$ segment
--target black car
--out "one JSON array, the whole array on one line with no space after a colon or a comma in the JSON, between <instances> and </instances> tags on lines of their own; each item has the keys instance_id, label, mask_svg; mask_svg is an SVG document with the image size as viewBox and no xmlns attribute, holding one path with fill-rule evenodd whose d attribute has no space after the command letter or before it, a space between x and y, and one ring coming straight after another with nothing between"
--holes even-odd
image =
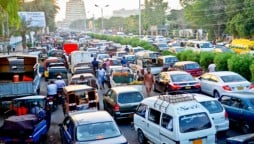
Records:
<instances>
[{"instance_id":1,"label":"black car","mask_svg":"<svg viewBox=\"0 0 254 144\"><path fill-rule=\"evenodd\" d=\"M137 89L133 87L129 86L118 86L120 87L115 87L111 88L105 93L103 98L104 110L108 111L114 118L115 119L132 118L135 111L140 102L144 99L144 97L141 92Z\"/></svg>"},{"instance_id":2,"label":"black car","mask_svg":"<svg viewBox=\"0 0 254 144\"><path fill-rule=\"evenodd\" d=\"M200 85L199 81L192 77L191 74L188 73L184 71L168 71L166 72L162 72L157 76L155 77L154 90L154 91L158 91L162 93L175 91L194 92L200 92Z\"/></svg>"}]
</instances>

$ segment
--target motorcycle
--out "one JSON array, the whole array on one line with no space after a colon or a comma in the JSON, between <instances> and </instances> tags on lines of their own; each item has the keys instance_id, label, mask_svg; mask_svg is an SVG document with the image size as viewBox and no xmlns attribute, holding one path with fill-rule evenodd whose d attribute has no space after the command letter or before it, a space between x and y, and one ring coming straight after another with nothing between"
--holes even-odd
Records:
<instances>
[{"instance_id":1,"label":"motorcycle","mask_svg":"<svg viewBox=\"0 0 254 144\"><path fill-rule=\"evenodd\" d=\"M52 96L48 96L47 99L48 99L48 103L50 110L51 112L52 110L52 112L56 110L57 107L55 98Z\"/></svg>"}]
</instances>

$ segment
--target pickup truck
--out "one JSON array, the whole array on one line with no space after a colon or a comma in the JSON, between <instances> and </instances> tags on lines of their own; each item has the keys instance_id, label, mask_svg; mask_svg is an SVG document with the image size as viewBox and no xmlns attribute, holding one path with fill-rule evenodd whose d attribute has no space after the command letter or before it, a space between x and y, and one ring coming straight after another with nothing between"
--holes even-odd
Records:
<instances>
[{"instance_id":1,"label":"pickup truck","mask_svg":"<svg viewBox=\"0 0 254 144\"><path fill-rule=\"evenodd\" d=\"M141 81L135 81L134 79L134 75L131 70L131 69L127 67L117 66L112 66L110 67L111 71L111 75L110 73L109 78L110 87L124 86L131 85L133 87L134 87L140 91L142 91L142 86L143 82Z\"/></svg>"},{"instance_id":2,"label":"pickup truck","mask_svg":"<svg viewBox=\"0 0 254 144\"><path fill-rule=\"evenodd\" d=\"M37 56L25 55L6 55L0 57L0 95L1 103L7 100L7 101L12 100L12 99L17 97L31 95L38 94L40 91L40 83L41 75L39 72L39 67L38 58Z\"/></svg>"},{"instance_id":3,"label":"pickup truck","mask_svg":"<svg viewBox=\"0 0 254 144\"><path fill-rule=\"evenodd\" d=\"M12 100L10 109L5 114L7 115L8 112L8 118L4 119L0 128L0 143L39 143L46 135L50 127L51 116L51 112L47 110L48 102L46 96L36 95L32 95L34 96L29 96L18 98ZM36 106L40 107L36 113L32 113L32 109Z\"/></svg>"}]
</instances>

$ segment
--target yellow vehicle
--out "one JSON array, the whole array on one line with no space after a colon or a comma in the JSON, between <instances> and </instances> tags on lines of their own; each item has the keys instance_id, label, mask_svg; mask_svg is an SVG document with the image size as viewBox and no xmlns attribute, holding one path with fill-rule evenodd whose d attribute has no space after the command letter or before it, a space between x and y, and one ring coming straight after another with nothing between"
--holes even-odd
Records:
<instances>
[{"instance_id":1,"label":"yellow vehicle","mask_svg":"<svg viewBox=\"0 0 254 144\"><path fill-rule=\"evenodd\" d=\"M230 47L231 49L235 51L235 52L239 54L245 52L253 51L254 49L254 41L253 41L246 39L235 39L231 42Z\"/></svg>"}]
</instances>

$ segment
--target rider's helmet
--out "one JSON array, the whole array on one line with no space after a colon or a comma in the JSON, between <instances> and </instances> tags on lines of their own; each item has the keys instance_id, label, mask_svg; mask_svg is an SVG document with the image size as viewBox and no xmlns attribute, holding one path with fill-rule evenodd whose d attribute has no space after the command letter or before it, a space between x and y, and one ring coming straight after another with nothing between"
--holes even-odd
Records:
<instances>
[{"instance_id":1,"label":"rider's helmet","mask_svg":"<svg viewBox=\"0 0 254 144\"><path fill-rule=\"evenodd\" d=\"M62 77L63 76L59 75L58 74L57 79L61 79Z\"/></svg>"}]
</instances>

